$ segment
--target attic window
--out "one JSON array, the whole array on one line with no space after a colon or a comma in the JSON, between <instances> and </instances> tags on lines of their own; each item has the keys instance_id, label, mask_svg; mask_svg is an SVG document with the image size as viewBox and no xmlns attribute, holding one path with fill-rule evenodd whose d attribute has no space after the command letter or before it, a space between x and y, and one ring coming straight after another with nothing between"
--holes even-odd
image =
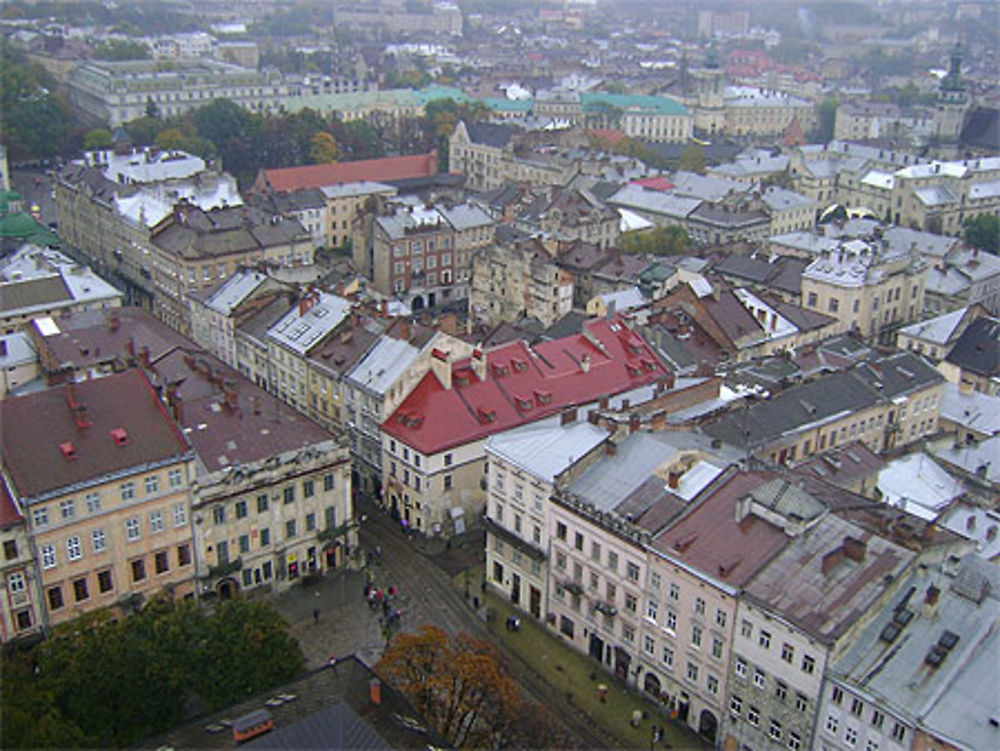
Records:
<instances>
[{"instance_id":1,"label":"attic window","mask_svg":"<svg viewBox=\"0 0 1000 751\"><path fill-rule=\"evenodd\" d=\"M496 363L492 365L495 377L501 377L509 375L509 366Z\"/></svg>"},{"instance_id":2,"label":"attic window","mask_svg":"<svg viewBox=\"0 0 1000 751\"><path fill-rule=\"evenodd\" d=\"M545 405L551 403L552 395L550 391L536 390L534 391L536 401L540 405Z\"/></svg>"},{"instance_id":3,"label":"attic window","mask_svg":"<svg viewBox=\"0 0 1000 751\"><path fill-rule=\"evenodd\" d=\"M516 358L512 358L511 364L515 372L522 373L527 371L528 367L527 363L521 360Z\"/></svg>"},{"instance_id":4,"label":"attic window","mask_svg":"<svg viewBox=\"0 0 1000 751\"><path fill-rule=\"evenodd\" d=\"M111 437L116 445L123 446L127 444L129 439L127 432L124 428L115 428L110 431Z\"/></svg>"},{"instance_id":5,"label":"attic window","mask_svg":"<svg viewBox=\"0 0 1000 751\"><path fill-rule=\"evenodd\" d=\"M491 423L496 420L496 414L495 410L480 407L477 411L477 415L480 422L484 424Z\"/></svg>"},{"instance_id":6,"label":"attic window","mask_svg":"<svg viewBox=\"0 0 1000 751\"><path fill-rule=\"evenodd\" d=\"M630 363L626 365L627 371L630 376L637 376L641 375L641 368L634 364Z\"/></svg>"},{"instance_id":7,"label":"attic window","mask_svg":"<svg viewBox=\"0 0 1000 751\"><path fill-rule=\"evenodd\" d=\"M71 442L60 443L60 449L64 458L68 461L75 460L78 456L75 445Z\"/></svg>"},{"instance_id":8,"label":"attic window","mask_svg":"<svg viewBox=\"0 0 1000 751\"><path fill-rule=\"evenodd\" d=\"M526 411L530 410L534 407L534 403L531 399L521 396L514 396L515 400L517 404L518 409L522 411Z\"/></svg>"}]
</instances>

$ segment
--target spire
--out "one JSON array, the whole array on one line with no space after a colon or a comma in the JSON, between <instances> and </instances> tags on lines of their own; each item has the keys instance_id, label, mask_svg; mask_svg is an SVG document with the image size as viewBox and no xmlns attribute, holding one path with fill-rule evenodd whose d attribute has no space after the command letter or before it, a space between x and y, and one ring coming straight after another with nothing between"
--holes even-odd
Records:
<instances>
[{"instance_id":1,"label":"spire","mask_svg":"<svg viewBox=\"0 0 1000 751\"><path fill-rule=\"evenodd\" d=\"M715 39L713 38L709 46L704 62L704 68L715 69L720 67L718 52Z\"/></svg>"},{"instance_id":2,"label":"spire","mask_svg":"<svg viewBox=\"0 0 1000 751\"><path fill-rule=\"evenodd\" d=\"M956 42L950 56L950 64L948 74L941 80L941 91L959 92L964 91L965 87L961 76L962 54L961 42Z\"/></svg>"}]
</instances>

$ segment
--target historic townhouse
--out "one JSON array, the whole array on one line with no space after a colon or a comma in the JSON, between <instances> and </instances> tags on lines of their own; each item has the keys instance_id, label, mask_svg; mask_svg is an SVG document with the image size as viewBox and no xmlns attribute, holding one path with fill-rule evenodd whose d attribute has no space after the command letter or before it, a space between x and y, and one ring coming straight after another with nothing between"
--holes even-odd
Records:
<instances>
[{"instance_id":1,"label":"historic townhouse","mask_svg":"<svg viewBox=\"0 0 1000 751\"><path fill-rule=\"evenodd\" d=\"M27 521L37 573L34 584L43 600L42 623L48 628L85 612L106 607L134 608L163 590L175 597L195 595L193 529L190 518L190 489L195 473L195 456L187 439L166 413L145 375L136 369L103 378L58 387L0 402L4 474L16 507Z\"/></svg>"},{"instance_id":2,"label":"historic townhouse","mask_svg":"<svg viewBox=\"0 0 1000 751\"><path fill-rule=\"evenodd\" d=\"M581 333L531 347L521 340L489 350L475 349L469 358L458 359L448 350L436 348L430 354L431 368L382 425L384 504L417 528L428 532L453 530L454 518L480 512L485 498L483 479L486 440L493 434L557 414L563 409L584 408L615 396L629 394L633 403L649 397L655 384L673 382L659 358L626 320L620 319L585 321Z\"/></svg>"},{"instance_id":3,"label":"historic townhouse","mask_svg":"<svg viewBox=\"0 0 1000 751\"><path fill-rule=\"evenodd\" d=\"M0 598L0 643L6 643L14 639L27 637L39 633L43 623L44 606L36 583L38 574L25 520L15 503L8 488L6 478L0 478L0 543L3 549L0 565L0 580L4 588Z\"/></svg>"}]
</instances>

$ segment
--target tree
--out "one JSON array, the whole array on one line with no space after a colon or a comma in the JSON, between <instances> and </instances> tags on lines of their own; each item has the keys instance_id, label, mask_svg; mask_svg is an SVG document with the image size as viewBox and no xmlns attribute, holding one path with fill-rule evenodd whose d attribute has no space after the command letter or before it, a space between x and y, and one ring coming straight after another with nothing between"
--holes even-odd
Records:
<instances>
[{"instance_id":1,"label":"tree","mask_svg":"<svg viewBox=\"0 0 1000 751\"><path fill-rule=\"evenodd\" d=\"M193 116L195 127L199 136L212 142L222 152L230 140L246 138L250 133L251 117L248 111L228 99L219 98L198 109Z\"/></svg>"},{"instance_id":2,"label":"tree","mask_svg":"<svg viewBox=\"0 0 1000 751\"><path fill-rule=\"evenodd\" d=\"M677 166L677 171L685 171L703 174L706 170L706 158L704 149L700 146L696 144L690 144L684 148L678 159Z\"/></svg>"},{"instance_id":3,"label":"tree","mask_svg":"<svg viewBox=\"0 0 1000 751\"><path fill-rule=\"evenodd\" d=\"M650 254L659 256L681 254L687 251L691 245L690 239L685 229L679 226L672 225L664 227L658 226L645 231L626 234L622 239L622 247L627 253L642 254Z\"/></svg>"},{"instance_id":4,"label":"tree","mask_svg":"<svg viewBox=\"0 0 1000 751\"><path fill-rule=\"evenodd\" d=\"M111 148L113 144L110 131L104 128L99 128L87 132L84 138L84 149L88 151L107 149Z\"/></svg>"},{"instance_id":5,"label":"tree","mask_svg":"<svg viewBox=\"0 0 1000 751\"><path fill-rule=\"evenodd\" d=\"M995 254L1000 254L1000 218L990 214L983 214L966 220L964 224L966 241L971 247Z\"/></svg>"},{"instance_id":6,"label":"tree","mask_svg":"<svg viewBox=\"0 0 1000 751\"><path fill-rule=\"evenodd\" d=\"M115 39L108 39L95 46L92 52L93 56L97 59L112 61L145 60L150 58L148 47L143 43L129 40Z\"/></svg>"},{"instance_id":7,"label":"tree","mask_svg":"<svg viewBox=\"0 0 1000 751\"><path fill-rule=\"evenodd\" d=\"M839 106L839 102L836 98L828 97L817 106L817 124L815 132L815 140L820 143L827 143L833 139L836 117L836 113Z\"/></svg>"},{"instance_id":8,"label":"tree","mask_svg":"<svg viewBox=\"0 0 1000 751\"><path fill-rule=\"evenodd\" d=\"M339 151L337 142L333 135L326 131L320 131L312 137L309 156L311 163L320 164L335 162L339 155Z\"/></svg>"},{"instance_id":9,"label":"tree","mask_svg":"<svg viewBox=\"0 0 1000 751\"><path fill-rule=\"evenodd\" d=\"M459 748L493 748L550 745L548 738L540 744L536 733L547 727L551 733L553 729L542 708L523 699L516 684L501 666L496 646L463 633L453 638L436 626L424 626L416 633L401 633L395 637L379 663L378 670L398 687L414 707L452 744Z\"/></svg>"},{"instance_id":10,"label":"tree","mask_svg":"<svg viewBox=\"0 0 1000 751\"><path fill-rule=\"evenodd\" d=\"M159 120L161 115L159 107L152 97L148 95L144 111L145 117Z\"/></svg>"}]
</instances>

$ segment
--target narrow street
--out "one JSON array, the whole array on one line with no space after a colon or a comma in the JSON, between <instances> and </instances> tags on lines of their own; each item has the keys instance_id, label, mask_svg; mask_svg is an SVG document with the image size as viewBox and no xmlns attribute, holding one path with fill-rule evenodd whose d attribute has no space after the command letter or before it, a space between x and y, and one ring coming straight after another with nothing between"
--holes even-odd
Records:
<instances>
[{"instance_id":1,"label":"narrow street","mask_svg":"<svg viewBox=\"0 0 1000 751\"><path fill-rule=\"evenodd\" d=\"M495 642L485 622L485 608L475 611L470 599L480 594L479 580L471 582L469 602L453 583L451 576L426 555L420 552L393 520L367 503L359 502L356 513L368 516L361 529L361 544L364 551L373 551L380 545L382 553L374 562L375 585L384 589L393 586L398 587L403 629L414 631L424 624L434 624L453 634L462 632ZM291 631L300 641L310 668L316 667L339 655L355 653L374 665L384 648L377 611L370 610L363 597L365 574L356 572L330 574L322 583L294 589L279 598L275 604L291 625ZM549 709L562 724L573 748L602 749L619 747L617 743L558 691L532 666L500 644L502 658L527 695ZM313 610L320 608L320 621L315 623Z\"/></svg>"}]
</instances>

